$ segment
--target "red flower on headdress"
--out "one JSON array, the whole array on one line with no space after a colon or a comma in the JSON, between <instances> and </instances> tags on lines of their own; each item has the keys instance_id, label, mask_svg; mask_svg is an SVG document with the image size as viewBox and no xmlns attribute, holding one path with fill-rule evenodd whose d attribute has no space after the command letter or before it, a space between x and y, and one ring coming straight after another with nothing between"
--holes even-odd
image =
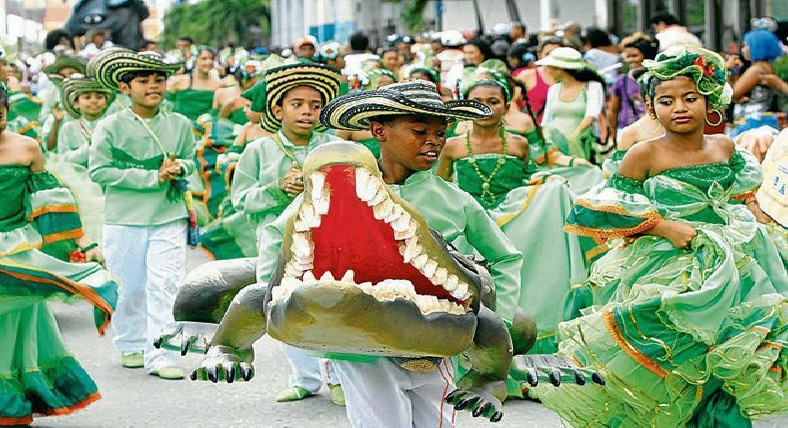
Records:
<instances>
[{"instance_id":1,"label":"red flower on headdress","mask_svg":"<svg viewBox=\"0 0 788 428\"><path fill-rule=\"evenodd\" d=\"M699 56L694 60L693 64L699 66L702 70L703 74L709 77L712 77L714 72L715 67L714 63L707 60L701 56Z\"/></svg>"}]
</instances>

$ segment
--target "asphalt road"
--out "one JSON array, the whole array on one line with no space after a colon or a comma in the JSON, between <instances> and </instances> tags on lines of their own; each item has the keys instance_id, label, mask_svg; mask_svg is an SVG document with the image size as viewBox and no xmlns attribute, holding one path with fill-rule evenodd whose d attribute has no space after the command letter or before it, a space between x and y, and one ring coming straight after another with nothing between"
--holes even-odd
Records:
<instances>
[{"instance_id":1,"label":"asphalt road","mask_svg":"<svg viewBox=\"0 0 788 428\"><path fill-rule=\"evenodd\" d=\"M36 418L33 426L72 427L300 427L338 428L348 426L344 409L331 403L325 387L317 396L293 403L275 403L275 395L287 385L289 366L277 343L267 336L255 344L256 358L256 377L247 383L213 384L208 382L168 381L147 375L142 369L131 370L120 367L118 354L111 344L111 333L106 337L98 337L91 321L92 309L85 303L70 305L54 303L53 308L68 346L97 383L103 398L85 409L68 416ZM494 424L473 418L466 412L460 413L457 425L467 427L562 427L558 416L537 403L526 401L510 401L505 404L505 417L500 423ZM188 373L200 360L199 356L189 355L181 359L181 366ZM189 265L193 267L205 260L201 252L189 252ZM759 427L788 426L788 417Z\"/></svg>"}]
</instances>

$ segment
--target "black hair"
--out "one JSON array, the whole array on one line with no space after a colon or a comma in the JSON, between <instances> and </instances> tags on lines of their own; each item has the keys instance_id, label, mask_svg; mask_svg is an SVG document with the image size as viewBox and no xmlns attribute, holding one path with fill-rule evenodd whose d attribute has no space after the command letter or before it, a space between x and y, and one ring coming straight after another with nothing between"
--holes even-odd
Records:
<instances>
[{"instance_id":1,"label":"black hair","mask_svg":"<svg viewBox=\"0 0 788 428\"><path fill-rule=\"evenodd\" d=\"M663 14L658 14L654 16L649 20L649 24L652 25L663 23L666 25L682 25L680 21L674 16L668 13L661 13Z\"/></svg>"},{"instance_id":2,"label":"black hair","mask_svg":"<svg viewBox=\"0 0 788 428\"><path fill-rule=\"evenodd\" d=\"M537 55L543 50L546 45L557 45L560 47L566 47L566 45L563 40L564 39L557 37L552 36L546 37L541 39L538 43L537 48Z\"/></svg>"},{"instance_id":3,"label":"black hair","mask_svg":"<svg viewBox=\"0 0 788 428\"><path fill-rule=\"evenodd\" d=\"M420 114L414 113L412 114L402 114L380 115L371 117L367 120L370 122L375 122L383 124L389 124L398 118L405 116L414 116L418 119L423 119L426 121L431 118L436 117L441 117L447 123L450 119L446 117L426 114Z\"/></svg>"},{"instance_id":4,"label":"black hair","mask_svg":"<svg viewBox=\"0 0 788 428\"><path fill-rule=\"evenodd\" d=\"M166 79L166 74L164 71L154 70L136 70L125 73L121 76L119 80L125 84L130 85L133 80L137 78L143 77L156 76L164 76Z\"/></svg>"},{"instance_id":5,"label":"black hair","mask_svg":"<svg viewBox=\"0 0 788 428\"><path fill-rule=\"evenodd\" d=\"M525 24L521 22L514 22L510 24L511 29L518 28L520 28L524 34L527 34L527 28Z\"/></svg>"},{"instance_id":6,"label":"black hair","mask_svg":"<svg viewBox=\"0 0 788 428\"><path fill-rule=\"evenodd\" d=\"M546 147L546 142L543 135L543 130L541 125L538 120L537 116L534 112L532 108L531 104L529 100L528 91L526 86L523 82L516 79L512 79L512 84L513 92L515 86L520 88L523 100L525 104L527 113L531 118L541 144L542 148L547 152Z\"/></svg>"},{"instance_id":7,"label":"black hair","mask_svg":"<svg viewBox=\"0 0 788 428\"><path fill-rule=\"evenodd\" d=\"M45 41L46 50L51 51L60 43L60 39L64 37L68 38L70 46L73 50L74 46L71 33L66 30L61 28L50 31L46 36Z\"/></svg>"},{"instance_id":8,"label":"black hair","mask_svg":"<svg viewBox=\"0 0 788 428\"><path fill-rule=\"evenodd\" d=\"M276 106L283 107L284 100L290 92L294 89L301 87L308 87L313 89L319 93L323 106L327 103L326 99L324 97L323 93L312 86L306 84L302 85L297 85L290 88L285 91L275 104Z\"/></svg>"},{"instance_id":9,"label":"black hair","mask_svg":"<svg viewBox=\"0 0 788 428\"><path fill-rule=\"evenodd\" d=\"M380 55L381 59L385 54L389 52L393 52L399 55L400 53L398 49L395 45L388 45L381 50Z\"/></svg>"},{"instance_id":10,"label":"black hair","mask_svg":"<svg viewBox=\"0 0 788 428\"><path fill-rule=\"evenodd\" d=\"M474 37L474 38L468 41L467 44L475 46L479 49L483 57L483 61L494 57L490 44L486 41L478 37Z\"/></svg>"},{"instance_id":11,"label":"black hair","mask_svg":"<svg viewBox=\"0 0 788 428\"><path fill-rule=\"evenodd\" d=\"M581 82L586 82L595 81L600 83L606 92L606 85L604 78L594 71L586 68L581 70L563 69L565 72L577 80Z\"/></svg>"},{"instance_id":12,"label":"black hair","mask_svg":"<svg viewBox=\"0 0 788 428\"><path fill-rule=\"evenodd\" d=\"M640 77L648 71L644 68L640 68L642 69L637 69L632 72L632 77L637 81L639 81ZM638 91L640 96L645 99L648 96L647 85L639 85Z\"/></svg>"},{"instance_id":13,"label":"black hair","mask_svg":"<svg viewBox=\"0 0 788 428\"><path fill-rule=\"evenodd\" d=\"M587 30L586 37L586 42L593 48L597 48L611 45L611 40L609 34L601 29L592 27Z\"/></svg>"},{"instance_id":14,"label":"black hair","mask_svg":"<svg viewBox=\"0 0 788 428\"><path fill-rule=\"evenodd\" d=\"M215 59L217 55L216 51L212 48L211 47L206 45L201 45L203 46L199 46L199 48L197 52L197 56L199 56L202 52L206 51L210 53L213 59Z\"/></svg>"},{"instance_id":15,"label":"black hair","mask_svg":"<svg viewBox=\"0 0 788 428\"><path fill-rule=\"evenodd\" d=\"M0 105L2 105L7 110L9 109L10 105L9 98L5 88L1 86L0 87Z\"/></svg>"},{"instance_id":16,"label":"black hair","mask_svg":"<svg viewBox=\"0 0 788 428\"><path fill-rule=\"evenodd\" d=\"M188 36L181 36L176 40L181 41L186 41L190 44L193 45L194 43L194 39Z\"/></svg>"},{"instance_id":17,"label":"black hair","mask_svg":"<svg viewBox=\"0 0 788 428\"><path fill-rule=\"evenodd\" d=\"M349 39L349 45L353 51L366 51L369 47L369 39L364 33L360 32L356 32L351 35Z\"/></svg>"},{"instance_id":18,"label":"black hair","mask_svg":"<svg viewBox=\"0 0 788 428\"><path fill-rule=\"evenodd\" d=\"M625 44L622 48L634 48L639 50L643 55L645 59L649 59L653 60L657 54L659 50L660 43L658 39L644 38L638 38L634 40Z\"/></svg>"},{"instance_id":19,"label":"black hair","mask_svg":"<svg viewBox=\"0 0 788 428\"><path fill-rule=\"evenodd\" d=\"M526 43L514 43L509 49L507 53L507 58L512 58L516 60L517 64L511 68L515 69L527 66L531 61L526 61L526 55L531 51Z\"/></svg>"},{"instance_id":20,"label":"black hair","mask_svg":"<svg viewBox=\"0 0 788 428\"><path fill-rule=\"evenodd\" d=\"M147 39L143 39L139 46L139 50L147 48L148 45L153 44L158 44L157 42L152 40Z\"/></svg>"}]
</instances>

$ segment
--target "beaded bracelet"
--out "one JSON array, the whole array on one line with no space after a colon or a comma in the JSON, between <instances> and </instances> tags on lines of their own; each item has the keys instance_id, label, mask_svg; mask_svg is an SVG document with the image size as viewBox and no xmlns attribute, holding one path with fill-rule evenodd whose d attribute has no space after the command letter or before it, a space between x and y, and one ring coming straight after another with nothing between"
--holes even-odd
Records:
<instances>
[{"instance_id":1,"label":"beaded bracelet","mask_svg":"<svg viewBox=\"0 0 788 428\"><path fill-rule=\"evenodd\" d=\"M85 253L97 247L98 247L98 243L94 242L84 247L80 248L81 253Z\"/></svg>"}]
</instances>

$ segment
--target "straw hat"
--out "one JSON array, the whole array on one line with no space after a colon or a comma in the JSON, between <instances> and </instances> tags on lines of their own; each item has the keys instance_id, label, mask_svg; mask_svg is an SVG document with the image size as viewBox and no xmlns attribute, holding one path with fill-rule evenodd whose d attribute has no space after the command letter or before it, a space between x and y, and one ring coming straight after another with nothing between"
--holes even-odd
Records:
<instances>
[{"instance_id":1,"label":"straw hat","mask_svg":"<svg viewBox=\"0 0 788 428\"><path fill-rule=\"evenodd\" d=\"M413 80L404 82L396 83L375 90L359 91L342 96L327 104L322 110L320 120L323 125L330 128L345 130L368 130L369 118L391 115L405 115L418 114L445 117L451 119L473 120L487 117L491 114L491 110L483 104L468 100L443 102L435 84L420 80Z\"/></svg>"},{"instance_id":2,"label":"straw hat","mask_svg":"<svg viewBox=\"0 0 788 428\"><path fill-rule=\"evenodd\" d=\"M533 64L540 66L550 66L562 69L577 70L581 70L588 67L588 63L583 58L581 53L575 49L567 47L558 47L551 51L548 56L537 61Z\"/></svg>"},{"instance_id":3,"label":"straw hat","mask_svg":"<svg viewBox=\"0 0 788 428\"><path fill-rule=\"evenodd\" d=\"M270 132L277 132L282 126L281 121L274 116L272 107L278 104L289 90L299 86L308 86L318 90L326 104L338 95L341 75L339 71L331 67L313 63L298 63L281 66L268 70L265 76L265 89L266 95L265 106L260 127Z\"/></svg>"},{"instance_id":4,"label":"straw hat","mask_svg":"<svg viewBox=\"0 0 788 428\"><path fill-rule=\"evenodd\" d=\"M76 107L78 97L82 94L90 92L99 92L104 93L107 98L107 107L111 104L115 97L115 93L110 89L98 82L96 79L79 74L75 74L64 80L61 89L61 94L64 108L68 114L75 118L81 117L81 113Z\"/></svg>"},{"instance_id":5,"label":"straw hat","mask_svg":"<svg viewBox=\"0 0 788 428\"><path fill-rule=\"evenodd\" d=\"M162 72L168 77L176 73L184 64L183 62L171 63L165 62L160 55L154 52L145 52L139 53L123 47L111 47L101 51L91 59L87 66L87 75L93 77L103 85L117 91L121 77L129 72L142 71L157 71Z\"/></svg>"}]
</instances>

